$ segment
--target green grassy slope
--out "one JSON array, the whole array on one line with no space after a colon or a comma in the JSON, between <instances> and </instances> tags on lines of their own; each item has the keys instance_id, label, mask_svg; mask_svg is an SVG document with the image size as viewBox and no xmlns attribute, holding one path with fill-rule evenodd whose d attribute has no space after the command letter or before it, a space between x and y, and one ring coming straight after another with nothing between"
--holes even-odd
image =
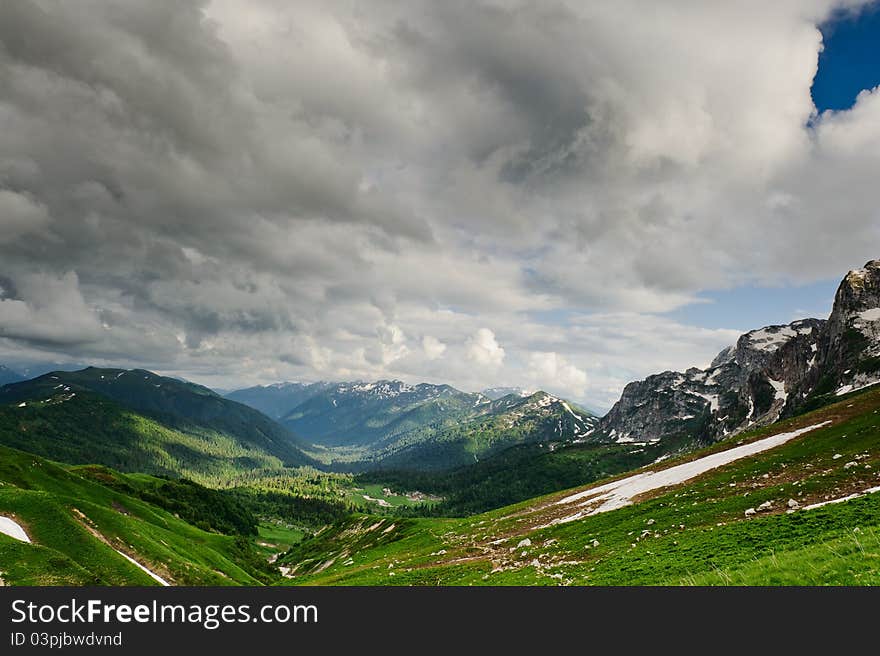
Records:
<instances>
[{"instance_id":1,"label":"green grassy slope","mask_svg":"<svg viewBox=\"0 0 880 656\"><path fill-rule=\"evenodd\" d=\"M171 583L182 585L254 585L271 580L272 574L249 547L247 538L204 531L191 525L165 510L138 497L118 491L53 462L17 450L0 447L0 514L13 519L24 527L33 543L29 545L0 533L0 577L8 584L48 584L155 585L156 581L116 552L121 551ZM147 485L146 476L140 480L128 479L134 485ZM119 481L128 480L124 476L110 472Z\"/></svg>"},{"instance_id":2,"label":"green grassy slope","mask_svg":"<svg viewBox=\"0 0 880 656\"><path fill-rule=\"evenodd\" d=\"M221 435L251 451L269 455L291 466L311 463L302 452L295 436L286 429L252 408L224 398L204 387L141 370L102 369L90 367L76 372L53 372L28 381L4 386L0 390L0 406L17 406L22 403L51 402L58 404L73 401L82 396L99 397L114 402L125 409L174 431L199 435Z\"/></svg>"},{"instance_id":3,"label":"green grassy slope","mask_svg":"<svg viewBox=\"0 0 880 656\"><path fill-rule=\"evenodd\" d=\"M0 444L23 450L52 459L75 464L100 463L122 471L184 476L202 482L219 485L226 484L242 473L258 468L275 470L283 467L282 460L258 447L229 435L208 429L192 427L185 430L177 430L126 409L114 402L89 392L79 392L73 397L48 397L37 401L29 400L23 408L16 404L0 405Z\"/></svg>"},{"instance_id":4,"label":"green grassy slope","mask_svg":"<svg viewBox=\"0 0 880 656\"><path fill-rule=\"evenodd\" d=\"M820 584L855 585L880 583L880 495L870 495L808 511L804 506L840 498L880 485L880 390L868 390L816 411L737 438L737 443L828 421L833 422L772 450L725 465L682 484L649 493L632 505L567 523L551 524L573 510L555 503L574 491L561 492L465 519L411 519L354 517L294 547L279 561L292 569L291 583L356 585L391 584L457 585L558 584L650 585L655 584ZM702 451L646 468L655 470L735 446L720 442ZM746 510L759 507L769 501L771 508L747 517ZM790 498L801 507L788 513Z\"/></svg>"}]
</instances>

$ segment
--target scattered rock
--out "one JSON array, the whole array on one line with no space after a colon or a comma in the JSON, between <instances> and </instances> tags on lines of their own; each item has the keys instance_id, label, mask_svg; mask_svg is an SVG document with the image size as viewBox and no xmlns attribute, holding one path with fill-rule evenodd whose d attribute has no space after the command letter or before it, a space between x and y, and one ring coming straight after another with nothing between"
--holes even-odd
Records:
<instances>
[{"instance_id":1,"label":"scattered rock","mask_svg":"<svg viewBox=\"0 0 880 656\"><path fill-rule=\"evenodd\" d=\"M757 511L753 508L748 508L747 510L746 508L744 515L747 517L755 515Z\"/></svg>"},{"instance_id":2,"label":"scattered rock","mask_svg":"<svg viewBox=\"0 0 880 656\"><path fill-rule=\"evenodd\" d=\"M772 509L772 503L769 501L765 501L765 502L761 504L757 507L757 511L761 512L766 511Z\"/></svg>"},{"instance_id":3,"label":"scattered rock","mask_svg":"<svg viewBox=\"0 0 880 656\"><path fill-rule=\"evenodd\" d=\"M844 465L844 469L849 469L856 466L858 464L854 461L849 461Z\"/></svg>"},{"instance_id":4,"label":"scattered rock","mask_svg":"<svg viewBox=\"0 0 880 656\"><path fill-rule=\"evenodd\" d=\"M833 461L834 460L838 459L842 457L842 455L838 453L835 453L832 457Z\"/></svg>"},{"instance_id":5,"label":"scattered rock","mask_svg":"<svg viewBox=\"0 0 880 656\"><path fill-rule=\"evenodd\" d=\"M600 543L597 539L593 539L591 543L592 547L597 547L601 544Z\"/></svg>"},{"instance_id":6,"label":"scattered rock","mask_svg":"<svg viewBox=\"0 0 880 656\"><path fill-rule=\"evenodd\" d=\"M654 524L655 522L655 520L653 519L648 519L646 523L649 526Z\"/></svg>"},{"instance_id":7,"label":"scattered rock","mask_svg":"<svg viewBox=\"0 0 880 656\"><path fill-rule=\"evenodd\" d=\"M531 541L529 538L525 538L518 543L516 548L520 548L527 547L531 546Z\"/></svg>"},{"instance_id":8,"label":"scattered rock","mask_svg":"<svg viewBox=\"0 0 880 656\"><path fill-rule=\"evenodd\" d=\"M800 507L800 503L793 499L789 499L787 503L788 507L792 509L796 509Z\"/></svg>"}]
</instances>

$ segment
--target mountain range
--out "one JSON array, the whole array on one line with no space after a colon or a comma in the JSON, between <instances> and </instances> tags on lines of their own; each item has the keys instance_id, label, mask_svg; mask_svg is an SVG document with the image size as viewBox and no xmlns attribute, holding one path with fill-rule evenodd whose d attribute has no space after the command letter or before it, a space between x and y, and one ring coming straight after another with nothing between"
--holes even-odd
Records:
<instances>
[{"instance_id":1,"label":"mountain range","mask_svg":"<svg viewBox=\"0 0 880 656\"><path fill-rule=\"evenodd\" d=\"M2 386L10 383L19 382L25 380L25 377L17 372L3 365L0 365L0 386Z\"/></svg>"},{"instance_id":2,"label":"mountain range","mask_svg":"<svg viewBox=\"0 0 880 656\"><path fill-rule=\"evenodd\" d=\"M0 387L0 443L71 463L99 463L123 470L189 476L204 482L229 481L255 470L270 471L310 464L348 472L372 468L447 469L469 463L516 444L545 442L563 443L578 439L594 427L597 419L584 410L543 392L524 397L518 391L493 401L481 394L463 393L447 385L408 385L403 382L284 384L242 390L222 397L206 387L145 371L89 367L75 372L58 371ZM276 421L256 408L282 416ZM281 410L288 402L296 404L293 409Z\"/></svg>"},{"instance_id":3,"label":"mountain range","mask_svg":"<svg viewBox=\"0 0 880 656\"><path fill-rule=\"evenodd\" d=\"M769 326L743 334L734 345L722 350L707 369L690 368L684 372L666 371L626 385L620 399L602 419L590 438L597 441L640 442L662 441L671 445L710 442L757 427L761 427L828 402L839 396L880 382L880 260L872 260L860 269L849 271L838 287L831 313L827 320L805 319L786 325Z\"/></svg>"},{"instance_id":4,"label":"mountain range","mask_svg":"<svg viewBox=\"0 0 880 656\"><path fill-rule=\"evenodd\" d=\"M256 386L233 391L223 394L227 398L248 405L275 420L279 420L293 409L331 385L323 382L313 383L285 382L273 383L275 384Z\"/></svg>"},{"instance_id":5,"label":"mountain range","mask_svg":"<svg viewBox=\"0 0 880 656\"><path fill-rule=\"evenodd\" d=\"M175 475L183 474L202 480L214 481L258 468L278 468L311 464L312 460L304 454L301 443L290 431L248 406L223 398L207 388L142 370L104 369L90 367L76 372L52 372L28 381L8 384L0 388L0 443L70 463L100 463L125 470Z\"/></svg>"}]
</instances>

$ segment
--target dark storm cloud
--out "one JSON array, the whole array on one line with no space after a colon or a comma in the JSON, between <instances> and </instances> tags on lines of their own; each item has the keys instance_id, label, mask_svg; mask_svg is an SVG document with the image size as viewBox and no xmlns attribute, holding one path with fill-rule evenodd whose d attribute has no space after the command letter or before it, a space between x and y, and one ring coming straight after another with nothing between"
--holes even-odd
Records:
<instances>
[{"instance_id":1,"label":"dark storm cloud","mask_svg":"<svg viewBox=\"0 0 880 656\"><path fill-rule=\"evenodd\" d=\"M260 382L284 377L433 377L469 386L504 382L608 391L620 382L628 357L648 368L690 364L688 353L708 357L731 336L639 318L622 348L607 324L625 312L660 312L690 302L701 289L742 282L794 280L830 274L875 255L876 209L865 190L873 188L876 97L868 95L848 114L823 117L810 132L803 127L813 110L808 91L821 41L814 24L840 2L814 0L712 5L684 0L656 5L647 20L644 3L315 1L21 0L0 4L0 359L14 355L139 363L174 371ZM530 321L536 311L592 310L590 325ZM683 336L669 359L653 354L656 331ZM815 272L804 274L802 258L821 260ZM832 213L848 228L830 235Z\"/></svg>"}]
</instances>

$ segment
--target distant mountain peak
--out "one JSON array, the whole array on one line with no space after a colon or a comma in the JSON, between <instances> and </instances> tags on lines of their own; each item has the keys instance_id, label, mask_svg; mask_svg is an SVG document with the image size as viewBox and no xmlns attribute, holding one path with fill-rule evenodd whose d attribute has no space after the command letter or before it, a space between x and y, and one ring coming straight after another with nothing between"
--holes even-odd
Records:
<instances>
[{"instance_id":1,"label":"distant mountain peak","mask_svg":"<svg viewBox=\"0 0 880 656\"><path fill-rule=\"evenodd\" d=\"M26 377L4 365L0 364L0 386L7 385L5 384L20 382L26 380Z\"/></svg>"},{"instance_id":2,"label":"distant mountain peak","mask_svg":"<svg viewBox=\"0 0 880 656\"><path fill-rule=\"evenodd\" d=\"M338 388L341 393L349 392L368 393L376 395L396 396L397 395L416 391L417 387L396 379L390 380L383 379L374 382L358 381L351 383L340 383Z\"/></svg>"},{"instance_id":3,"label":"distant mountain peak","mask_svg":"<svg viewBox=\"0 0 880 656\"><path fill-rule=\"evenodd\" d=\"M513 395L525 398L531 395L536 391L532 390L526 390L520 387L508 387L502 386L500 387L494 387L485 389L480 392L482 395L494 401L509 395Z\"/></svg>"}]
</instances>

